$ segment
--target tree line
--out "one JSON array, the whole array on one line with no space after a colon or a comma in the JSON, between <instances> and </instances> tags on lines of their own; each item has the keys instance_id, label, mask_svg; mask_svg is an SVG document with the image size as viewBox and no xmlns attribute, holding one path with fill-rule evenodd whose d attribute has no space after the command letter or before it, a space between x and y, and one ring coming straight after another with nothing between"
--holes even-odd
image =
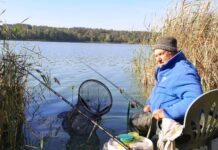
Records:
<instances>
[{"instance_id":1,"label":"tree line","mask_svg":"<svg viewBox=\"0 0 218 150\"><path fill-rule=\"evenodd\" d=\"M112 30L98 29L84 28L80 27L68 28L60 28L44 26L39 26L24 24L4 24L0 26L0 39L3 40L18 40L49 41L70 42L97 42L118 43L141 43L148 39L149 32L135 31L118 31Z\"/></svg>"}]
</instances>

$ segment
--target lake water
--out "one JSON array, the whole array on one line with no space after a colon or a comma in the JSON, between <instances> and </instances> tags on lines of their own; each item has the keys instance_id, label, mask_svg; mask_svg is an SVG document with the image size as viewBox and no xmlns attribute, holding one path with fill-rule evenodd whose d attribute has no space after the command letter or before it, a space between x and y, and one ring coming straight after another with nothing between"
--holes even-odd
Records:
<instances>
[{"instance_id":1,"label":"lake water","mask_svg":"<svg viewBox=\"0 0 218 150\"><path fill-rule=\"evenodd\" d=\"M31 49L34 47L38 50L40 50L43 56L47 58L40 59L41 67L39 67L40 70L44 70L50 74L52 78L55 77L60 81L60 85L52 82L51 87L58 92L72 103L76 102L79 87L82 82L88 79L95 79L100 81L106 85L111 92L113 99L113 104L111 110L106 114L102 116L101 126L114 135L127 132L127 115L128 101L122 96L118 90L107 81L81 62L84 62L89 65L125 91L127 93L142 103L144 103L144 99L143 97L132 73L132 59L135 52L136 51L141 48L141 45L123 44L110 44L88 43L77 43L55 42L30 42L12 41L11 46L18 51L24 48L21 47L27 47ZM62 125L62 118L56 116L71 109L67 104L52 93L47 92L46 94L45 100L37 100L34 102L30 103L26 109L27 121L27 126L25 130L26 134L30 137L26 144L38 146L39 139L43 137L43 148L46 149L58 150L65 149L102 149L103 144L110 138L106 133L98 129L93 135L88 144L86 141L88 135L84 136L77 136L63 130ZM38 84L39 83L30 77L30 88ZM131 109L131 113L138 110L136 109ZM143 49L147 50L149 48L145 46Z\"/></svg>"}]
</instances>

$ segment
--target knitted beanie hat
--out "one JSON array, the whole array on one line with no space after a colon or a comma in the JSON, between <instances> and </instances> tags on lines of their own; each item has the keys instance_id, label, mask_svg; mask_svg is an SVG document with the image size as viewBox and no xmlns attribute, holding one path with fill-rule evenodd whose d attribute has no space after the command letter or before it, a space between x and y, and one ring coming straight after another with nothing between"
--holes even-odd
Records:
<instances>
[{"instance_id":1,"label":"knitted beanie hat","mask_svg":"<svg viewBox=\"0 0 218 150\"><path fill-rule=\"evenodd\" d=\"M172 37L161 37L161 38L157 40L157 41L153 47L152 49L154 50L157 49L161 49L172 52L177 52L177 42L176 38Z\"/></svg>"}]
</instances>

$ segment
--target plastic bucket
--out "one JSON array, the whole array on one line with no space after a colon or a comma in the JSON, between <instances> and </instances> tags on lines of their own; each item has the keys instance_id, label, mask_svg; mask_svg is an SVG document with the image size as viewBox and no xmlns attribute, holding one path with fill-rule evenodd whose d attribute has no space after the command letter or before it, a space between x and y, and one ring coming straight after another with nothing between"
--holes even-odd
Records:
<instances>
[{"instance_id":1,"label":"plastic bucket","mask_svg":"<svg viewBox=\"0 0 218 150\"><path fill-rule=\"evenodd\" d=\"M125 144L130 147L133 150L153 150L153 144L151 140L147 138L141 136L137 136L137 134L134 135L139 139L135 139L135 140ZM124 148L118 143L112 139L111 139L106 143L105 142L104 146L103 150L125 150L125 148Z\"/></svg>"}]
</instances>

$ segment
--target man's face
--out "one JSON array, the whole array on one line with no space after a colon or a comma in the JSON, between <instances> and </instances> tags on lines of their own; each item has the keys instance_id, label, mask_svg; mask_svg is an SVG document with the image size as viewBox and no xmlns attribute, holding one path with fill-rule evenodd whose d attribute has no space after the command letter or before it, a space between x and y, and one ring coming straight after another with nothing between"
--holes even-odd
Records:
<instances>
[{"instance_id":1,"label":"man's face","mask_svg":"<svg viewBox=\"0 0 218 150\"><path fill-rule=\"evenodd\" d=\"M155 49L154 53L157 65L160 67L167 61L174 56L173 55L171 52L165 50L159 49Z\"/></svg>"}]
</instances>

